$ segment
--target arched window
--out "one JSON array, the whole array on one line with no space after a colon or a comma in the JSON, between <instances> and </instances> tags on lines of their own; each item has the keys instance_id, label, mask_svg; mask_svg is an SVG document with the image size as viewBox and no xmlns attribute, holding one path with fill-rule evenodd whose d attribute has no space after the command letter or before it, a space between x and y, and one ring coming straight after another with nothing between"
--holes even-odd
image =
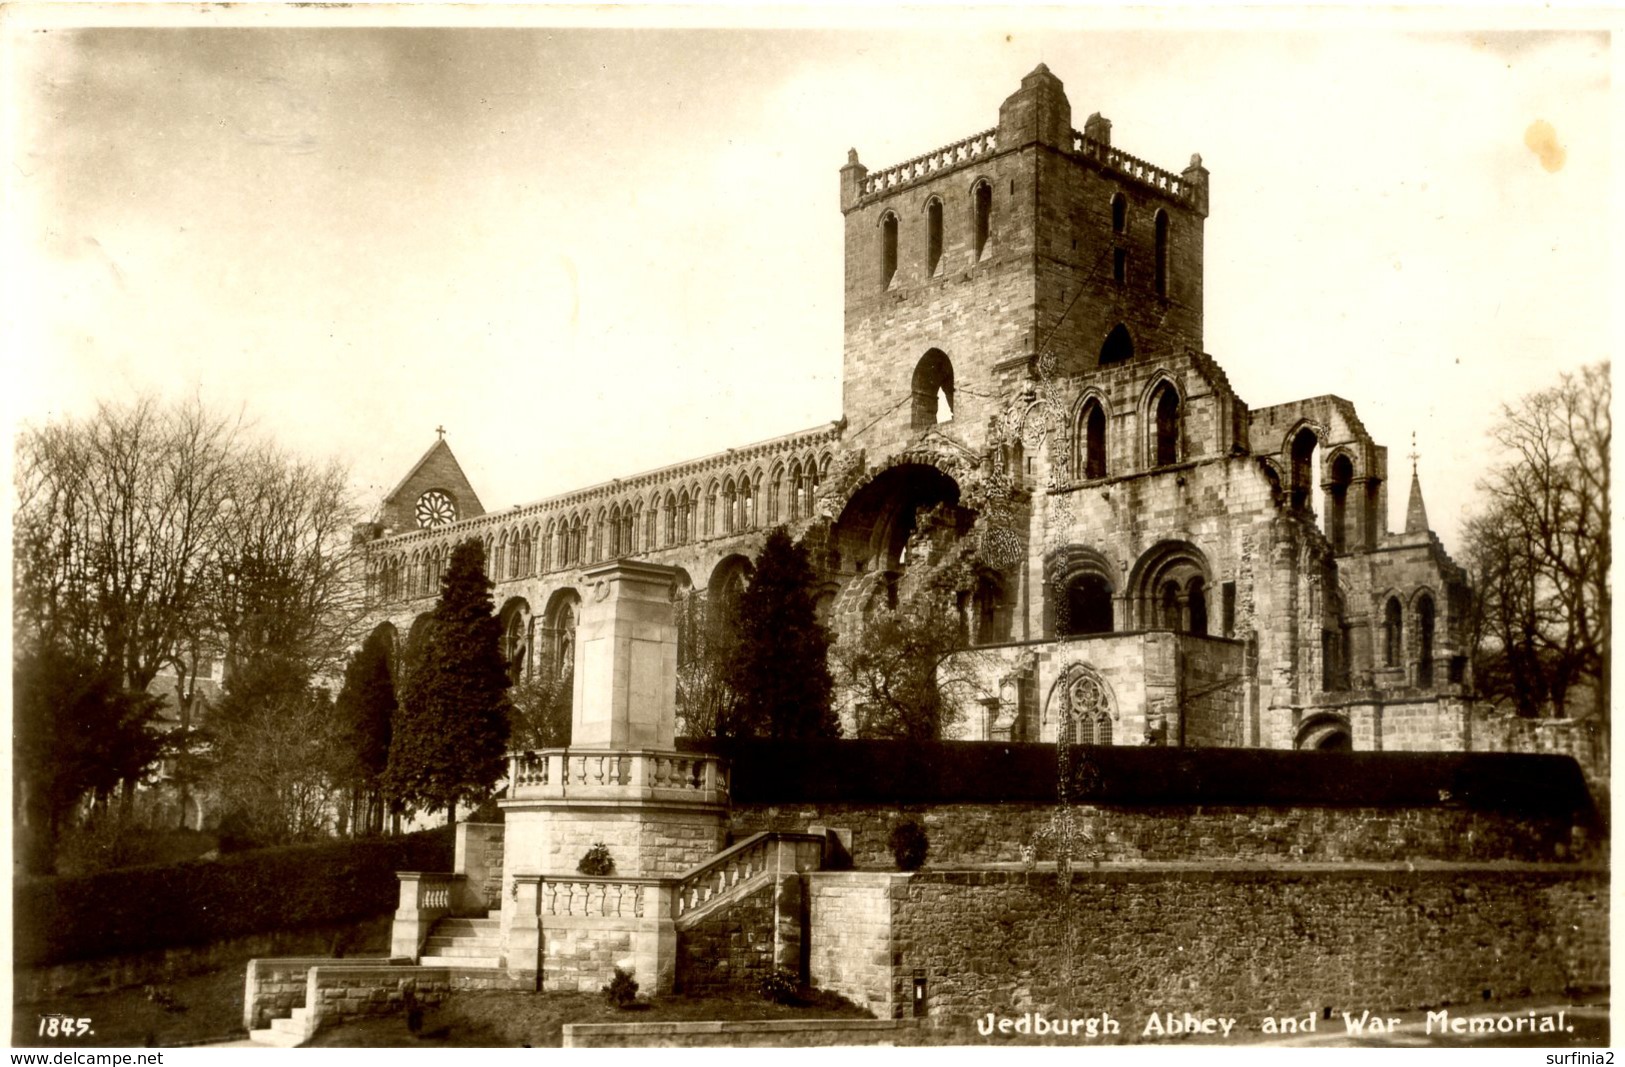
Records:
<instances>
[{"instance_id":1,"label":"arched window","mask_svg":"<svg viewBox=\"0 0 1625 1067\"><path fill-rule=\"evenodd\" d=\"M1106 477L1106 418L1099 400L1091 397L1085 404L1080 414L1077 445L1074 453L1078 458L1080 476L1086 480Z\"/></svg>"},{"instance_id":2,"label":"arched window","mask_svg":"<svg viewBox=\"0 0 1625 1067\"><path fill-rule=\"evenodd\" d=\"M1347 501L1348 491L1353 478L1353 463L1346 454L1338 454L1331 464L1331 484L1329 488L1330 500L1327 519L1327 531L1334 551L1340 553L1344 552L1348 543L1347 526Z\"/></svg>"},{"instance_id":3,"label":"arched window","mask_svg":"<svg viewBox=\"0 0 1625 1067\"><path fill-rule=\"evenodd\" d=\"M549 519L540 542L539 568L542 573L551 570L556 553L554 540L556 536L556 526L554 520Z\"/></svg>"},{"instance_id":4,"label":"arched window","mask_svg":"<svg viewBox=\"0 0 1625 1067\"><path fill-rule=\"evenodd\" d=\"M1182 629L1181 607L1179 601L1179 586L1175 581L1169 580L1161 588L1158 605L1158 619L1160 628L1169 630L1178 631Z\"/></svg>"},{"instance_id":5,"label":"arched window","mask_svg":"<svg viewBox=\"0 0 1625 1067\"><path fill-rule=\"evenodd\" d=\"M895 214L888 212L883 217L881 223L881 285L883 289L890 286L897 269L898 241L898 220Z\"/></svg>"},{"instance_id":6,"label":"arched window","mask_svg":"<svg viewBox=\"0 0 1625 1067\"><path fill-rule=\"evenodd\" d=\"M676 530L672 544L682 544L691 540L692 524L692 504L686 487L678 498L676 510Z\"/></svg>"},{"instance_id":7,"label":"arched window","mask_svg":"<svg viewBox=\"0 0 1625 1067\"><path fill-rule=\"evenodd\" d=\"M1125 232L1126 228L1127 205L1126 198L1120 193L1115 193L1111 199L1111 207L1112 229L1114 233L1121 234Z\"/></svg>"},{"instance_id":8,"label":"arched window","mask_svg":"<svg viewBox=\"0 0 1625 1067\"><path fill-rule=\"evenodd\" d=\"M654 551L658 546L660 500L657 496L650 501L644 514L645 518L644 529L644 551Z\"/></svg>"},{"instance_id":9,"label":"arched window","mask_svg":"<svg viewBox=\"0 0 1625 1067\"><path fill-rule=\"evenodd\" d=\"M801 518L800 499L801 468L799 459L792 459L789 469L789 518L792 522Z\"/></svg>"},{"instance_id":10,"label":"arched window","mask_svg":"<svg viewBox=\"0 0 1625 1067\"><path fill-rule=\"evenodd\" d=\"M1102 345L1099 356L1099 362L1102 366L1126 362L1134 357L1134 346L1131 336L1124 324L1118 324L1109 333Z\"/></svg>"},{"instance_id":11,"label":"arched window","mask_svg":"<svg viewBox=\"0 0 1625 1067\"><path fill-rule=\"evenodd\" d=\"M710 485L704 501L704 519L703 526L704 536L712 536L717 532L716 519L719 490L718 484L714 480Z\"/></svg>"},{"instance_id":12,"label":"arched window","mask_svg":"<svg viewBox=\"0 0 1625 1067\"><path fill-rule=\"evenodd\" d=\"M987 253L991 229L992 192L990 183L984 179L975 185L972 196L973 234L973 245L975 257L979 260Z\"/></svg>"},{"instance_id":13,"label":"arched window","mask_svg":"<svg viewBox=\"0 0 1625 1067\"><path fill-rule=\"evenodd\" d=\"M1168 243L1170 222L1167 214L1159 209L1155 217L1155 283L1157 295L1166 296L1168 291Z\"/></svg>"},{"instance_id":14,"label":"arched window","mask_svg":"<svg viewBox=\"0 0 1625 1067\"><path fill-rule=\"evenodd\" d=\"M742 475L739 485L740 515L739 529L751 529L757 525L756 506L757 497L756 488L751 475ZM758 472L754 481L759 482L761 476Z\"/></svg>"},{"instance_id":15,"label":"arched window","mask_svg":"<svg viewBox=\"0 0 1625 1067\"><path fill-rule=\"evenodd\" d=\"M584 525L583 517L579 513L572 518L570 536L569 557L566 562L566 566L579 566L583 559Z\"/></svg>"},{"instance_id":16,"label":"arched window","mask_svg":"<svg viewBox=\"0 0 1625 1067\"><path fill-rule=\"evenodd\" d=\"M608 558L618 558L622 553L621 535L623 530L620 506L615 504L609 514L608 523L606 553Z\"/></svg>"},{"instance_id":17,"label":"arched window","mask_svg":"<svg viewBox=\"0 0 1625 1067\"><path fill-rule=\"evenodd\" d=\"M573 590L565 589L555 594L545 617L541 644L545 661L543 668L547 675L554 678L568 677L573 670L577 625L579 618L579 597Z\"/></svg>"},{"instance_id":18,"label":"arched window","mask_svg":"<svg viewBox=\"0 0 1625 1067\"><path fill-rule=\"evenodd\" d=\"M663 503L662 510L664 522L664 536L663 545L668 547L678 543L678 510L675 496L668 490Z\"/></svg>"},{"instance_id":19,"label":"arched window","mask_svg":"<svg viewBox=\"0 0 1625 1067\"><path fill-rule=\"evenodd\" d=\"M935 277L941 264L943 248L943 208L941 200L934 197L928 202L926 210L927 230L927 275Z\"/></svg>"},{"instance_id":20,"label":"arched window","mask_svg":"<svg viewBox=\"0 0 1625 1067\"><path fill-rule=\"evenodd\" d=\"M784 471L782 466L776 465L772 470L768 484L767 497L767 521L769 525L775 525L780 521L781 509L782 487Z\"/></svg>"},{"instance_id":21,"label":"arched window","mask_svg":"<svg viewBox=\"0 0 1625 1067\"><path fill-rule=\"evenodd\" d=\"M1434 654L1435 606L1431 595L1424 593L1418 602L1417 609L1419 638L1418 685L1422 687L1432 687L1434 680Z\"/></svg>"},{"instance_id":22,"label":"arched window","mask_svg":"<svg viewBox=\"0 0 1625 1067\"><path fill-rule=\"evenodd\" d=\"M1384 618L1384 660L1385 666L1392 668L1401 666L1403 654L1403 609L1397 597L1391 597L1386 604Z\"/></svg>"},{"instance_id":23,"label":"arched window","mask_svg":"<svg viewBox=\"0 0 1625 1067\"><path fill-rule=\"evenodd\" d=\"M802 515L809 518L814 517L816 510L816 502L820 481L820 475L816 460L810 456L802 469L800 493L800 507Z\"/></svg>"},{"instance_id":24,"label":"arched window","mask_svg":"<svg viewBox=\"0 0 1625 1067\"><path fill-rule=\"evenodd\" d=\"M1204 637L1207 633L1207 608L1205 594L1205 582L1201 575L1191 577L1187 587L1187 601L1188 633Z\"/></svg>"},{"instance_id":25,"label":"arched window","mask_svg":"<svg viewBox=\"0 0 1625 1067\"><path fill-rule=\"evenodd\" d=\"M1104 576L1094 573L1084 573L1073 576L1067 583L1065 590L1065 611L1057 626L1060 636L1069 636L1108 633L1113 631L1112 588Z\"/></svg>"},{"instance_id":26,"label":"arched window","mask_svg":"<svg viewBox=\"0 0 1625 1067\"><path fill-rule=\"evenodd\" d=\"M1113 250L1113 282L1120 286L1126 285L1127 277L1128 250L1120 247Z\"/></svg>"},{"instance_id":27,"label":"arched window","mask_svg":"<svg viewBox=\"0 0 1625 1067\"><path fill-rule=\"evenodd\" d=\"M936 349L930 349L917 364L912 379L912 429L922 431L953 418L954 394L954 374L952 364L944 353Z\"/></svg>"},{"instance_id":28,"label":"arched window","mask_svg":"<svg viewBox=\"0 0 1625 1067\"><path fill-rule=\"evenodd\" d=\"M723 520L724 532L734 532L739 529L737 518L738 499L736 486L731 476L725 482L722 489L723 501Z\"/></svg>"},{"instance_id":29,"label":"arched window","mask_svg":"<svg viewBox=\"0 0 1625 1067\"><path fill-rule=\"evenodd\" d=\"M1315 460L1319 442L1314 432L1305 426L1294 436L1291 448L1290 504L1296 510L1306 510L1313 513L1313 491Z\"/></svg>"},{"instance_id":30,"label":"arched window","mask_svg":"<svg viewBox=\"0 0 1625 1067\"><path fill-rule=\"evenodd\" d=\"M1170 383L1164 382L1158 388L1154 396L1152 406L1154 428L1153 449L1153 466L1162 466L1178 462L1180 447L1180 399L1178 393Z\"/></svg>"}]
</instances>

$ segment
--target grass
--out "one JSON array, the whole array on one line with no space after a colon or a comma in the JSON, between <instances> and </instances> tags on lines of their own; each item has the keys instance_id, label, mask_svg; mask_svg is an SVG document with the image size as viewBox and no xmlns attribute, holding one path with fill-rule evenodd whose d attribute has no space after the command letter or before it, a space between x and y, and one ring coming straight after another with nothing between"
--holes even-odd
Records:
<instances>
[{"instance_id":1,"label":"grass","mask_svg":"<svg viewBox=\"0 0 1625 1067\"><path fill-rule=\"evenodd\" d=\"M241 1034L247 960L216 970L155 985L49 998L43 1001L14 1003L12 1038L13 1046L77 1048L92 1047L140 1047L187 1044ZM91 1032L82 1037L54 1038L39 1035L40 1017L50 1014L89 1019Z\"/></svg>"},{"instance_id":2,"label":"grass","mask_svg":"<svg viewBox=\"0 0 1625 1067\"><path fill-rule=\"evenodd\" d=\"M404 1017L356 1021L322 1031L311 1043L312 1047L559 1047L562 1043L562 1026L574 1023L600 1023L842 1018L870 1018L868 1013L835 994L813 991L806 1003L792 1006L774 1004L750 993L696 997L673 995L640 1000L637 1010L625 1011L610 1007L601 995L584 993L528 993L491 991L453 994L440 1008L427 1012L418 1036L409 1034Z\"/></svg>"}]
</instances>

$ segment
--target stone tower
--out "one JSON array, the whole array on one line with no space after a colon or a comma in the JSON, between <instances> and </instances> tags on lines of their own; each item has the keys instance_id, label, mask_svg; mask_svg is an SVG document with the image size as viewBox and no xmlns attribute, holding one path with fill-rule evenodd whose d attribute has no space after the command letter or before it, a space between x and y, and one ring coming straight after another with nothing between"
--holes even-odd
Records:
<instances>
[{"instance_id":1,"label":"stone tower","mask_svg":"<svg viewBox=\"0 0 1625 1067\"><path fill-rule=\"evenodd\" d=\"M1071 108L1060 81L1041 64L1001 106L998 126L916 159L871 174L852 152L841 172L841 204L845 220L844 408L851 444L886 455L936 425L975 451L985 446L985 426L1033 356L1053 356L1056 373L1077 374L1128 357L1112 334L1121 323L1139 351L1201 351L1203 226L1207 211L1207 174L1198 157L1178 176L1112 149L1110 122L1094 114L1080 132L1071 126Z\"/></svg>"}]
</instances>

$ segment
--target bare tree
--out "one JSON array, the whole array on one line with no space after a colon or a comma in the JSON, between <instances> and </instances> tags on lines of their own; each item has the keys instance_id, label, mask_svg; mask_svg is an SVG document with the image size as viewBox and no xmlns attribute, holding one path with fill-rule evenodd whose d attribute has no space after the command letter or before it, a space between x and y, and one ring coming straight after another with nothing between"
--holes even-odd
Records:
<instances>
[{"instance_id":1,"label":"bare tree","mask_svg":"<svg viewBox=\"0 0 1625 1067\"><path fill-rule=\"evenodd\" d=\"M1510 700L1523 715L1565 714L1572 690L1579 685L1595 686L1598 713L1608 715L1610 684L1610 498L1611 392L1609 363L1604 362L1561 377L1558 384L1506 407L1493 436L1508 456L1480 485L1489 498L1488 508L1468 524L1466 555L1478 589L1479 685L1486 695Z\"/></svg>"},{"instance_id":2,"label":"bare tree","mask_svg":"<svg viewBox=\"0 0 1625 1067\"><path fill-rule=\"evenodd\" d=\"M307 463L246 440L240 420L212 413L197 401L168 406L146 398L127 405L101 404L92 416L25 429L16 442L18 508L14 526L14 631L20 653L62 650L95 662L128 694L146 694L161 670L176 675L180 722L169 738L181 765L195 750L197 680L204 662L224 652L234 674L250 655L271 654L299 665L304 684L339 663L360 603L349 558L350 507L342 467ZM132 762L118 767L127 800L156 757L127 748ZM37 670L19 676L31 685L47 683ZM179 776L183 786L197 776L184 765Z\"/></svg>"},{"instance_id":3,"label":"bare tree","mask_svg":"<svg viewBox=\"0 0 1625 1067\"><path fill-rule=\"evenodd\" d=\"M855 708L857 737L935 740L951 736L965 717L964 702L986 696L981 679L986 657L967 647L963 626L944 593L928 590L893 612L878 615L867 622L860 641L838 645L834 653L841 682Z\"/></svg>"}]
</instances>

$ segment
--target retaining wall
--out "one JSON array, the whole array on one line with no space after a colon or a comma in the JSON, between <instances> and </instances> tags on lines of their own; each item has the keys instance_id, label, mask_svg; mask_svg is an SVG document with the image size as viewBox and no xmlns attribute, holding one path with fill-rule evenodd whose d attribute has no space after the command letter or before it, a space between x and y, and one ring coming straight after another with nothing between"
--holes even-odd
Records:
<instances>
[{"instance_id":1,"label":"retaining wall","mask_svg":"<svg viewBox=\"0 0 1625 1067\"><path fill-rule=\"evenodd\" d=\"M989 1011L1110 1012L1136 1035L1147 1013L1165 1011L1247 1015L1401 1009L1526 996L1555 996L1607 986L1609 951L1607 871L1571 865L1339 865L1210 866L1172 864L1077 869L1065 894L1054 871L925 871L910 875L823 872L811 876L813 981L893 1018L909 1009L917 978L925 982L924 1012L947 1025L966 1025Z\"/></svg>"}]
</instances>

